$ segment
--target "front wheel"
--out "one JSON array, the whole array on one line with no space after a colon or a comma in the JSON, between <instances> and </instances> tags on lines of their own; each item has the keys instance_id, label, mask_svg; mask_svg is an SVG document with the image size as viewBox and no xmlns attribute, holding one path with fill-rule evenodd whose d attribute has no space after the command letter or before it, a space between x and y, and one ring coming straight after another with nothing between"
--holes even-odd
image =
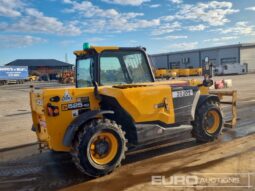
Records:
<instances>
[{"instance_id":1,"label":"front wheel","mask_svg":"<svg viewBox=\"0 0 255 191\"><path fill-rule=\"evenodd\" d=\"M192 132L193 137L199 142L207 142L215 140L220 134L222 130L223 124L223 119L221 110L218 103L214 102L206 102L200 106L197 110L195 116L195 121L192 122L193 127Z\"/></svg>"},{"instance_id":2,"label":"front wheel","mask_svg":"<svg viewBox=\"0 0 255 191\"><path fill-rule=\"evenodd\" d=\"M114 122L107 119L96 119L85 125L78 133L73 143L73 149L72 154L73 160L78 168L84 173L92 177L97 177L102 176L108 174L113 171L116 167L120 166L122 160L125 156L125 151L127 150L126 143L127 142L124 135L124 131L122 131L121 127Z\"/></svg>"}]
</instances>

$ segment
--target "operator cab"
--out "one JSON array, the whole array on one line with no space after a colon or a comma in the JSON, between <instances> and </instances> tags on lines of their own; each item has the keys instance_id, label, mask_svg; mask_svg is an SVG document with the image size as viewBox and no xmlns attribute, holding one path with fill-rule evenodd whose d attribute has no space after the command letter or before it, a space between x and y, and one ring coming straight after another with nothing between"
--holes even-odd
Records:
<instances>
[{"instance_id":1,"label":"operator cab","mask_svg":"<svg viewBox=\"0 0 255 191\"><path fill-rule=\"evenodd\" d=\"M150 64L144 49L140 47L130 48L106 47L96 47L90 46L86 43L85 43L82 51L77 51L73 53L77 56L76 61L76 88L85 87L93 87L93 83L95 82L101 86L106 86L119 85L139 83L154 82L154 76L151 69Z\"/></svg>"}]
</instances>

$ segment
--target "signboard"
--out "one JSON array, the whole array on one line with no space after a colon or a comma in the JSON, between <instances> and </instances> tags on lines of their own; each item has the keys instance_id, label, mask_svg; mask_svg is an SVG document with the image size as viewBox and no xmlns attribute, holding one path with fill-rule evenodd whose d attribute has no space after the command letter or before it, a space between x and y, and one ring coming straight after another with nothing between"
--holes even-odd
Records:
<instances>
[{"instance_id":1,"label":"signboard","mask_svg":"<svg viewBox=\"0 0 255 191\"><path fill-rule=\"evenodd\" d=\"M9 80L26 79L28 76L28 67L26 66L0 66L0 80Z\"/></svg>"}]
</instances>

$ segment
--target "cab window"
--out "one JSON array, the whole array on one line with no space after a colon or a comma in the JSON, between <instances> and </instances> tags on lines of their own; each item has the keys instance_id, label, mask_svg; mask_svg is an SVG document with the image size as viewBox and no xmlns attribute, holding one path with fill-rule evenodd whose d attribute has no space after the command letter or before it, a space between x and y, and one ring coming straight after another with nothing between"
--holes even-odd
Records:
<instances>
[{"instance_id":1,"label":"cab window","mask_svg":"<svg viewBox=\"0 0 255 191\"><path fill-rule=\"evenodd\" d=\"M124 84L126 83L124 75L119 59L116 57L101 57L100 60L100 78L102 85L122 84Z\"/></svg>"},{"instance_id":2,"label":"cab window","mask_svg":"<svg viewBox=\"0 0 255 191\"><path fill-rule=\"evenodd\" d=\"M91 87L93 86L92 82L93 78L93 70L94 62L93 58L89 57L88 58L80 59L78 60L76 65L77 69L76 68L77 75L76 73L77 79L77 87Z\"/></svg>"},{"instance_id":3,"label":"cab window","mask_svg":"<svg viewBox=\"0 0 255 191\"><path fill-rule=\"evenodd\" d=\"M103 85L129 84L143 82L151 82L152 80L152 75L148 64L146 58L142 52L143 51L119 50L117 51L104 51L100 56L100 84Z\"/></svg>"}]
</instances>

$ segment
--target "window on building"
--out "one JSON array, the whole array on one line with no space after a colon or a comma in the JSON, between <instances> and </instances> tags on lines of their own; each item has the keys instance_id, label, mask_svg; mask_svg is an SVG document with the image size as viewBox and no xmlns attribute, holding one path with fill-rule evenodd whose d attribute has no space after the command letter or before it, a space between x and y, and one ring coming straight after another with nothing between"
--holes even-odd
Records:
<instances>
[{"instance_id":1,"label":"window on building","mask_svg":"<svg viewBox=\"0 0 255 191\"><path fill-rule=\"evenodd\" d=\"M181 61L183 64L189 64L190 62L190 58L182 58Z\"/></svg>"},{"instance_id":2,"label":"window on building","mask_svg":"<svg viewBox=\"0 0 255 191\"><path fill-rule=\"evenodd\" d=\"M228 58L222 58L221 60L221 64L232 64L237 62L237 58L235 57L232 57Z\"/></svg>"},{"instance_id":3,"label":"window on building","mask_svg":"<svg viewBox=\"0 0 255 191\"><path fill-rule=\"evenodd\" d=\"M171 68L174 69L179 69L180 67L180 62L178 61L176 62L171 62L169 63Z\"/></svg>"}]
</instances>

